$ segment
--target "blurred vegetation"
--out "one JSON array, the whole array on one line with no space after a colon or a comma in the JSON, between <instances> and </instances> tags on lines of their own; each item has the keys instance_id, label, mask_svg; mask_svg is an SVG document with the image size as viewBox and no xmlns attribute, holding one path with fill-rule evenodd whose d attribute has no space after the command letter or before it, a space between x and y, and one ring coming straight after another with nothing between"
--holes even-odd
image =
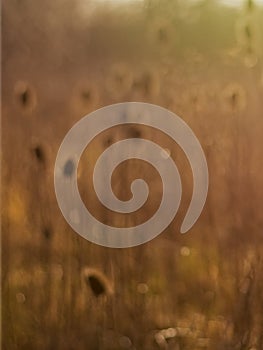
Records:
<instances>
[{"instance_id":1,"label":"blurred vegetation","mask_svg":"<svg viewBox=\"0 0 263 350\"><path fill-rule=\"evenodd\" d=\"M57 350L170 349L176 350L199 349L227 349L263 350L263 266L262 165L263 55L263 8L251 0L238 7L225 6L219 1L148 0L131 2L55 1L4 0L2 8L2 79L2 318L3 350ZM110 144L126 137L143 137L153 140L169 150L183 176L183 199L179 213L165 232L149 243L130 249L109 249L91 244L72 231L61 215L54 195L53 176L54 162L59 145L69 128L84 115L103 106L124 101L141 101L158 104L173 111L185 120L198 136L206 154L210 175L209 196L203 213L189 234L179 235L179 228L191 197L192 181L189 165L181 151L169 138L149 128L122 127L106 131L93 141L84 153L79 166L79 188L86 205L103 221L122 226L131 225L153 214L160 198L160 185L158 175L144 164L131 161L117 171L113 184L114 191L122 198L127 198L131 179L143 173L150 187L150 204L134 216L111 213L99 204L90 182L94 163L101 152Z\"/></svg>"}]
</instances>

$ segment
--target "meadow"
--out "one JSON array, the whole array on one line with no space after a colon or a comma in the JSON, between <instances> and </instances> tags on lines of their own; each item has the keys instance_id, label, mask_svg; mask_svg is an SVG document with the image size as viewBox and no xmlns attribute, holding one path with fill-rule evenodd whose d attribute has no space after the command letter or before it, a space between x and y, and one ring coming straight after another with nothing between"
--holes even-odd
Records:
<instances>
[{"instance_id":1,"label":"meadow","mask_svg":"<svg viewBox=\"0 0 263 350\"><path fill-rule=\"evenodd\" d=\"M4 0L2 7L2 296L2 350L115 350L126 349L149 350L159 349L174 350L263 350L263 243L262 184L263 162L263 9L252 0L246 1L239 7L225 6L218 1L150 0L118 3L81 0L73 2L59 0L31 1ZM210 179L208 197L202 214L190 232L181 235L179 230L191 198L193 184L190 166L182 150L169 137L149 127L123 126L110 129L97 136L86 149L81 159L78 171L79 190L88 209L102 222L119 227L135 226L153 215L161 198L160 179L157 172L144 162L131 160L117 168L112 181L113 190L120 199L129 200L131 180L141 176L149 183L150 195L145 207L132 215L113 213L99 203L92 185L92 174L97 157L110 145L119 140L132 137L142 137L154 141L169 151L182 176L183 194L181 206L174 220L162 234L146 244L126 249L111 249L90 243L71 229L60 212L54 192L54 164L59 147L67 131L85 115L103 106L126 101L139 101L156 104L172 111L185 120L198 137L207 159Z\"/></svg>"}]
</instances>

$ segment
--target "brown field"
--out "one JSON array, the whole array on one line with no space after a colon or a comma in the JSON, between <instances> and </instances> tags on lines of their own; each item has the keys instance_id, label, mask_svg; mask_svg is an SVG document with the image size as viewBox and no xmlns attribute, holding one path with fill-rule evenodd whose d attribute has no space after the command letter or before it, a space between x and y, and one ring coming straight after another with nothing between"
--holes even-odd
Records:
<instances>
[{"instance_id":1,"label":"brown field","mask_svg":"<svg viewBox=\"0 0 263 350\"><path fill-rule=\"evenodd\" d=\"M159 349L178 350L263 350L263 185L263 8L251 1L245 1L241 9L225 7L212 0L199 2L162 0L148 0L123 5L84 0L71 1L53 0L4 0L2 8L2 292L2 350L113 350L126 349L149 350ZM203 213L190 232L181 235L179 229L190 201L192 190L191 170L184 154L169 137L149 127L119 127L108 130L97 137L86 149L81 160L78 174L80 191L87 206L101 222L120 227L134 226L151 216L157 208L161 197L160 179L157 172L144 162L131 160L117 168L113 178L113 189L120 199L129 199L131 181L136 177L143 177L149 184L150 196L145 206L133 215L113 213L101 205L95 195L91 182L94 165L100 153L117 140L129 137L145 137L170 150L182 176L183 196L179 212L166 230L152 241L134 248L112 249L92 244L73 231L62 216L55 197L53 173L56 154L65 134L81 117L103 106L124 101L142 101L156 104L172 110L188 123L199 139L207 158L210 180L208 197Z\"/></svg>"}]
</instances>

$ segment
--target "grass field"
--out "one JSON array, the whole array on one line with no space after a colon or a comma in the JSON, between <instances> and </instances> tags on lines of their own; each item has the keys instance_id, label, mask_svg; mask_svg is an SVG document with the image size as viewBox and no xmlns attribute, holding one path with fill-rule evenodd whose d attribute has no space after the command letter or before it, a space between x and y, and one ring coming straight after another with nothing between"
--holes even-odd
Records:
<instances>
[{"instance_id":1,"label":"grass field","mask_svg":"<svg viewBox=\"0 0 263 350\"><path fill-rule=\"evenodd\" d=\"M263 217L262 213L263 129L263 7L246 0L240 8L226 7L218 1L147 0L133 3L100 2L84 0L73 1L5 0L2 7L2 285L2 350L113 350L126 349L149 350L155 349L190 350L263 350ZM87 207L101 222L120 227L134 226L153 215L162 196L159 174L144 162L132 160L117 168L112 181L114 192L122 199L129 199L131 179L142 176L149 184L150 196L146 206L133 215L112 213L98 202L91 182L94 165L99 155L112 143L128 137L144 137L169 150L179 169L183 185L183 198L178 214L166 230L154 240L134 248L110 249L90 243L74 232L63 218L55 198L53 172L57 151L66 133L81 117L103 106L124 101L140 101L157 104L174 112L187 122L199 139L207 159L210 178L208 198L203 212L195 226L184 236L178 232L191 198L192 188L191 170L185 155L169 137L148 127L116 127L101 134L87 147L81 159L78 171L80 193Z\"/></svg>"}]
</instances>

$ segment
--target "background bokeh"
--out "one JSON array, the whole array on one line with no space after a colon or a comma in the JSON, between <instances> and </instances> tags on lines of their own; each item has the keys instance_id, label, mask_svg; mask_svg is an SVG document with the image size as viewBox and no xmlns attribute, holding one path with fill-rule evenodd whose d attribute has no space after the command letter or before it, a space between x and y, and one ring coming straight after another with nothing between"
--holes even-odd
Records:
<instances>
[{"instance_id":1,"label":"background bokeh","mask_svg":"<svg viewBox=\"0 0 263 350\"><path fill-rule=\"evenodd\" d=\"M171 0L120 1L66 0L4 0L2 7L2 290L2 347L6 350L64 350L171 349L175 350L200 349L222 350L227 349L263 350L263 222L262 207L263 139L263 8L259 1ZM117 168L113 178L113 190L122 199L130 198L130 183L136 177L143 177L149 184L150 196L144 208L133 215L121 215L109 211L98 202L91 183L93 168L97 158L110 144L127 137L144 137L156 142L168 150L178 166L183 182L183 198L179 212L169 227L152 242L130 249L110 249L92 244L75 233L63 219L54 195L53 172L56 154L65 134L81 117L103 106L124 101L142 101L162 106L178 114L195 132L206 154L210 176L209 194L203 213L189 233L181 236L179 229L191 198L192 184L191 169L182 151L165 135L151 128L135 126L113 128L99 135L85 150L78 171L80 192L87 206L102 222L121 227L133 226L147 219L159 206L161 195L160 177L152 168L143 162L131 160Z\"/></svg>"}]
</instances>

